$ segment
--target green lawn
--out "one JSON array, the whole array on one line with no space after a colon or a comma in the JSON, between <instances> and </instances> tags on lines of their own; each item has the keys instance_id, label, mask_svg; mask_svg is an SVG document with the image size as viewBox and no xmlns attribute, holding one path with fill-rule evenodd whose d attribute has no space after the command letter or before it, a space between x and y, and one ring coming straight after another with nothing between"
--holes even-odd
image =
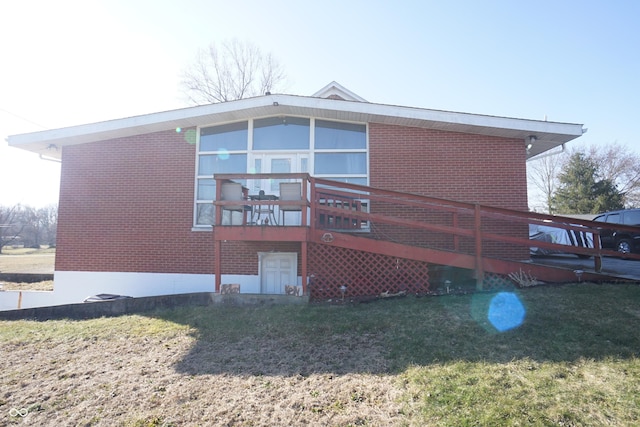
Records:
<instances>
[{"instance_id":1,"label":"green lawn","mask_svg":"<svg viewBox=\"0 0 640 427\"><path fill-rule=\"evenodd\" d=\"M126 412L127 401L117 403L82 393L101 415L89 422L68 409L78 406L59 395L56 406L25 396L30 380L10 382L13 374L36 368L21 360L0 364L7 384L0 399L0 413L16 406L39 405L32 421L44 423L65 411L75 422L87 425L194 425L220 422L226 425L285 425L287 419L293 425L445 425L449 426L536 425L547 426L640 425L640 286L579 284L559 287L537 287L515 291L516 298L488 294L394 299L350 305L324 305L261 307L201 307L159 311L151 314L82 321L0 322L0 348L13 348L27 353L62 347L84 361L101 362L106 374L95 388L126 391L123 380L116 380L100 354L89 357L87 351L108 352L111 346L141 347L140 353L130 349L146 368L132 370L133 382L155 384L149 371L155 360L166 381L161 389L164 400L157 400L157 384L150 388L147 407L143 398L134 416ZM66 367L63 376L56 370L50 379L65 382L61 390L73 389L76 369ZM180 382L180 394L188 391L193 400L167 399L175 382ZM214 409L213 401L233 400L233 410ZM116 373L127 367L127 357L120 355ZM166 362L161 354L178 348ZM513 328L499 332L505 321ZM74 356L64 360L73 365Z\"/></svg>"}]
</instances>

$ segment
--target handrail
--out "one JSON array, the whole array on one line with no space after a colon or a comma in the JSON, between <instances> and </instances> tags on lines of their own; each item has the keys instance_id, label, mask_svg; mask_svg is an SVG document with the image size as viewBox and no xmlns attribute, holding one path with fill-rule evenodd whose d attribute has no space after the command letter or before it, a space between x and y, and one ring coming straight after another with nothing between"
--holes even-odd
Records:
<instances>
[{"instance_id":1,"label":"handrail","mask_svg":"<svg viewBox=\"0 0 640 427\"><path fill-rule=\"evenodd\" d=\"M594 257L595 269L600 271L602 255L621 257L619 252L600 248L600 229L638 230L633 227L602 223L569 217L516 210L413 194L314 177L306 173L288 174L241 174L215 174L214 179L218 182L215 206L238 205L237 201L220 201L220 181L227 180L276 179L299 180L304 183L302 201L270 201L271 205L296 204L310 208L307 218L307 209L303 209L303 226L339 231L351 232L364 229L370 236L376 233L381 226L389 226L404 229L403 233L411 238L424 232L428 238L436 235L443 249L471 254L477 257L492 256L492 252L483 248L490 243L519 246L528 250L530 246ZM543 225L563 230L584 233L593 237L593 247L569 246L552 242L532 242L529 238L528 229L522 228L531 224ZM242 202L249 206L264 204L259 200ZM221 218L217 208L215 224L221 225ZM640 255L626 254L627 258L640 259ZM360 204L354 204L353 200L360 200Z\"/></svg>"}]
</instances>

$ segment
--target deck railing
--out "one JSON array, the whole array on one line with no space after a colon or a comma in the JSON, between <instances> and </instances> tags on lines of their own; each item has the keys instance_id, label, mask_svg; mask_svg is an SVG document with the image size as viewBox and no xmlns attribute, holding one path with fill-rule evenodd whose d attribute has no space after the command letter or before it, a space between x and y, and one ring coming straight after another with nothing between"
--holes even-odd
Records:
<instances>
[{"instance_id":1,"label":"deck railing","mask_svg":"<svg viewBox=\"0 0 640 427\"><path fill-rule=\"evenodd\" d=\"M604 224L575 218L520 211L430 197L312 177L307 174L216 174L217 200L214 204L219 207L238 203L220 200L221 182L228 181L247 182L247 180L281 180L302 182L301 223L295 225L317 230L356 233L361 237L390 241L401 244L465 254L475 257L478 273L482 273L482 258L486 256L497 258L520 260L529 257L529 248L533 246L552 251L564 252L586 257L593 257L595 271L601 271L602 256L624 256L618 252L601 248L599 235ZM590 237L593 244L584 246L572 246L551 242L537 241L533 243L529 238L529 227L532 223ZM274 206L286 204L291 205L291 201L276 201L245 200L244 203L252 208L269 203ZM637 228L606 223L606 227L637 232ZM222 226L221 209L216 209L215 226ZM637 254L625 254L628 259L640 259ZM244 221L242 225L251 225Z\"/></svg>"}]
</instances>

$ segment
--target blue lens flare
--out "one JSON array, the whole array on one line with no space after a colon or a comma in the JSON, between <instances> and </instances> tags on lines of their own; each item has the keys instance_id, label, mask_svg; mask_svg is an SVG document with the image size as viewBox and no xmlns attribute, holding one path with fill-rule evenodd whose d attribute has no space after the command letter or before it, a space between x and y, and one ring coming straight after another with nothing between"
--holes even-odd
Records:
<instances>
[{"instance_id":1,"label":"blue lens flare","mask_svg":"<svg viewBox=\"0 0 640 427\"><path fill-rule=\"evenodd\" d=\"M517 295L511 292L501 292L492 297L489 307L487 317L489 321L499 332L504 332L519 327L523 322L526 314L526 310Z\"/></svg>"},{"instance_id":2,"label":"blue lens flare","mask_svg":"<svg viewBox=\"0 0 640 427\"><path fill-rule=\"evenodd\" d=\"M227 149L223 148L220 148L218 152L218 158L221 160L228 160L230 156L230 155Z\"/></svg>"}]
</instances>

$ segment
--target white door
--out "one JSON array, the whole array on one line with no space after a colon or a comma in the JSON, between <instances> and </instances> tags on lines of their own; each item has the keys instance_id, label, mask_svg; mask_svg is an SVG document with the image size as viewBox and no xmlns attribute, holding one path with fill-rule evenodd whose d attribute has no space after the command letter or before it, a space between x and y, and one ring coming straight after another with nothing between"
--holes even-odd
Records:
<instances>
[{"instance_id":1,"label":"white door","mask_svg":"<svg viewBox=\"0 0 640 427\"><path fill-rule=\"evenodd\" d=\"M257 173L308 173L308 155L296 153L279 153L277 154L263 154L254 155L252 169ZM262 190L267 194L279 195L279 183L286 180L275 180L254 180L250 185L251 190L257 193Z\"/></svg>"},{"instance_id":2,"label":"white door","mask_svg":"<svg viewBox=\"0 0 640 427\"><path fill-rule=\"evenodd\" d=\"M260 267L260 273L261 293L266 294L285 294L285 285L297 285L297 253L259 253Z\"/></svg>"}]
</instances>

